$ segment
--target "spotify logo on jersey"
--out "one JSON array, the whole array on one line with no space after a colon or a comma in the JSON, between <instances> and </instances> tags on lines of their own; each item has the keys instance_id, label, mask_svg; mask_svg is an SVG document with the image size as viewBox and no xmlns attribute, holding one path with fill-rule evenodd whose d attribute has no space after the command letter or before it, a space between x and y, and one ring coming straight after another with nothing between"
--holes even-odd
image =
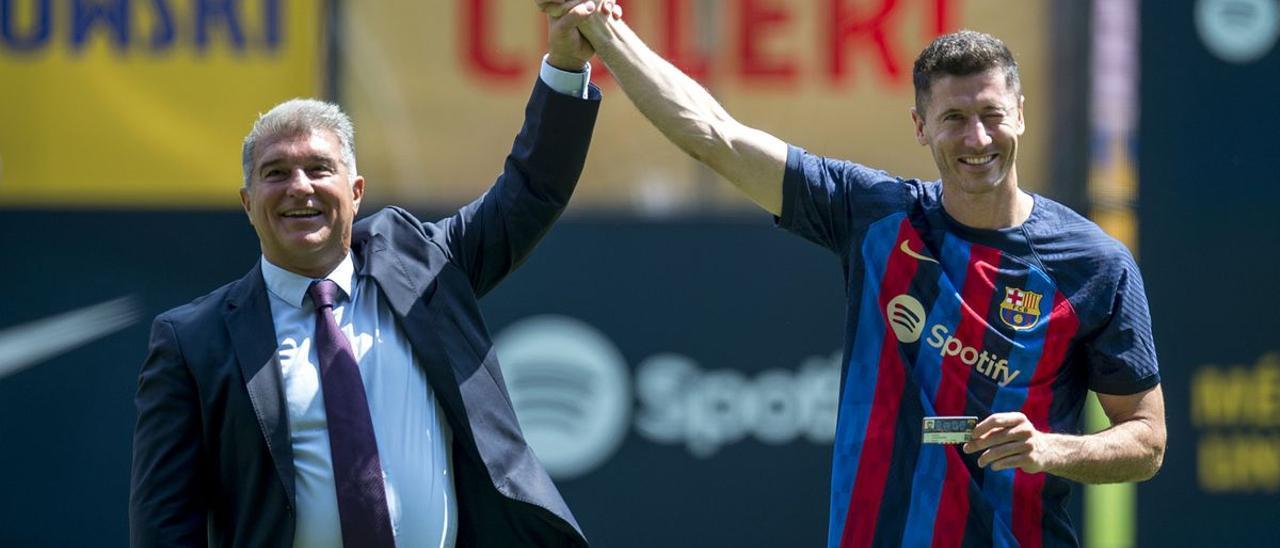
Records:
<instances>
[{"instance_id":1,"label":"spotify logo on jersey","mask_svg":"<svg viewBox=\"0 0 1280 548\"><path fill-rule=\"evenodd\" d=\"M909 295L903 294L895 297L887 304L885 313L889 325L900 342L907 344L913 343L919 340L924 330L925 311L920 301Z\"/></svg>"},{"instance_id":2,"label":"spotify logo on jersey","mask_svg":"<svg viewBox=\"0 0 1280 548\"><path fill-rule=\"evenodd\" d=\"M538 316L523 320L505 329L494 341L510 396L526 440L552 477L559 479L571 479L590 471L610 457L623 439L628 428L631 390L625 361L616 347L599 331L580 321L560 316Z\"/></svg>"}]
</instances>

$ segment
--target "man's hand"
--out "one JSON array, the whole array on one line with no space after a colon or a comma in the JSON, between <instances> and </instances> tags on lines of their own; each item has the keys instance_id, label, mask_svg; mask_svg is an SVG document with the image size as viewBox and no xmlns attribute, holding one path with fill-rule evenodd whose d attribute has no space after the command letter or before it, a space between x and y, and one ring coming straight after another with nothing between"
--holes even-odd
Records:
<instances>
[{"instance_id":1,"label":"man's hand","mask_svg":"<svg viewBox=\"0 0 1280 548\"><path fill-rule=\"evenodd\" d=\"M594 11L573 13L581 0L534 0L539 9L548 15L552 24L553 44L562 39L584 40L588 43L577 42L579 60L590 50L597 52L613 78L640 112L674 144L736 185L751 199L771 213L780 214L782 206L782 182L789 150L786 143L764 132L742 125L732 118L707 90L655 53L621 19L621 11L613 0L590 0L599 3ZM580 35L565 37L573 24Z\"/></svg>"},{"instance_id":2,"label":"man's hand","mask_svg":"<svg viewBox=\"0 0 1280 548\"><path fill-rule=\"evenodd\" d=\"M1074 481L1091 484L1142 481L1151 478L1161 467L1166 445L1162 388L1158 385L1139 393L1127 395L1098 394L1098 400L1111 423L1109 428L1092 434L1072 435L1038 431L1026 416L1018 412L993 414L975 426L973 439L962 447L967 454L981 453L977 465L995 470L1019 469L1029 473L1045 472Z\"/></svg>"},{"instance_id":3,"label":"man's hand","mask_svg":"<svg viewBox=\"0 0 1280 548\"><path fill-rule=\"evenodd\" d=\"M595 52L591 43L577 30L578 26L594 14L602 10L616 19L621 17L621 7L611 1L587 0L535 0L535 4L548 18L549 39L548 48L548 63L559 69L569 71L581 71Z\"/></svg>"},{"instance_id":4,"label":"man's hand","mask_svg":"<svg viewBox=\"0 0 1280 548\"><path fill-rule=\"evenodd\" d=\"M973 440L963 445L964 452L970 454L982 452L977 462L980 467L989 467L993 470L1003 470L1017 468L1029 473L1039 473L1052 466L1053 452L1052 436L1038 431L1024 414L1017 412L992 414L975 426L973 433Z\"/></svg>"}]
</instances>

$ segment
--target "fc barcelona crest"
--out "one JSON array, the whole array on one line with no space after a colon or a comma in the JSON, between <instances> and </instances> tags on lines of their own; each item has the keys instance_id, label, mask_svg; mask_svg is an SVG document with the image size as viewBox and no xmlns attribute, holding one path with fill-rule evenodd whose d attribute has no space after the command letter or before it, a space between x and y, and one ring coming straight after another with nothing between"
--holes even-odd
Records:
<instances>
[{"instance_id":1,"label":"fc barcelona crest","mask_svg":"<svg viewBox=\"0 0 1280 548\"><path fill-rule=\"evenodd\" d=\"M1043 296L1041 294L1012 287L1006 287L1006 296L1000 306L1000 318L1006 325L1015 330L1023 331L1032 329L1036 326L1041 315L1040 308L1040 303Z\"/></svg>"}]
</instances>

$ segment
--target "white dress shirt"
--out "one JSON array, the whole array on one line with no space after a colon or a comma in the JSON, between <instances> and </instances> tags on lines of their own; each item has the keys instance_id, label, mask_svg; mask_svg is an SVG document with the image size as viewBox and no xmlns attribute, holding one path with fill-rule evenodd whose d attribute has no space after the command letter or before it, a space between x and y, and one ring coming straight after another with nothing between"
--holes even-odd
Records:
<instances>
[{"instance_id":1,"label":"white dress shirt","mask_svg":"<svg viewBox=\"0 0 1280 548\"><path fill-rule=\"evenodd\" d=\"M381 465L392 527L398 547L453 547L456 538L457 510L451 467L451 431L406 338L372 278L356 275L350 254L325 278L334 281L341 290L334 307L334 317L353 349L367 396ZM288 413L294 464L297 514L294 547L342 547L341 532L328 431L313 336L315 327L315 307L307 293L312 280L283 269L261 258L263 277L267 286ZM580 72L566 72L551 66L544 57L539 77L551 88L563 94L587 98L590 64Z\"/></svg>"},{"instance_id":2,"label":"white dress shirt","mask_svg":"<svg viewBox=\"0 0 1280 548\"><path fill-rule=\"evenodd\" d=\"M457 520L450 460L451 431L405 337L387 305L383 303L378 286L370 277L356 276L350 254L327 277L341 289L334 308L334 318L352 346L367 396L383 475L392 528L399 546L453 547ZM284 270L262 258L262 269L269 295L289 420L295 475L297 517L294 546L302 547L342 547L341 532L325 411L313 338L315 326L315 309L307 290L313 280Z\"/></svg>"}]
</instances>

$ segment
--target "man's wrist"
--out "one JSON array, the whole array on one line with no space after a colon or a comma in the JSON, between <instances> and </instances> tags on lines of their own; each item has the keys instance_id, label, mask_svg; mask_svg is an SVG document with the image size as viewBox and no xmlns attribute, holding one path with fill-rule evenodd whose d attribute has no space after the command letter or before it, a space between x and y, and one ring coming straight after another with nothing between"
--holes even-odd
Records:
<instances>
[{"instance_id":1,"label":"man's wrist","mask_svg":"<svg viewBox=\"0 0 1280 548\"><path fill-rule=\"evenodd\" d=\"M548 64L557 69L567 72L582 72L587 64L588 60L576 58L572 56L564 56L553 53L548 53L545 59Z\"/></svg>"},{"instance_id":2,"label":"man's wrist","mask_svg":"<svg viewBox=\"0 0 1280 548\"><path fill-rule=\"evenodd\" d=\"M541 80L557 92L585 99L589 96L590 66L589 62L584 62L573 70L566 70L555 66L550 60L551 54L547 54L543 59L540 75Z\"/></svg>"},{"instance_id":3,"label":"man's wrist","mask_svg":"<svg viewBox=\"0 0 1280 548\"><path fill-rule=\"evenodd\" d=\"M1040 448L1042 453L1042 460L1041 464L1044 472L1059 475L1062 469L1068 467L1072 460L1071 454L1082 441L1080 436L1075 436L1053 433L1041 433L1042 443Z\"/></svg>"}]
</instances>

